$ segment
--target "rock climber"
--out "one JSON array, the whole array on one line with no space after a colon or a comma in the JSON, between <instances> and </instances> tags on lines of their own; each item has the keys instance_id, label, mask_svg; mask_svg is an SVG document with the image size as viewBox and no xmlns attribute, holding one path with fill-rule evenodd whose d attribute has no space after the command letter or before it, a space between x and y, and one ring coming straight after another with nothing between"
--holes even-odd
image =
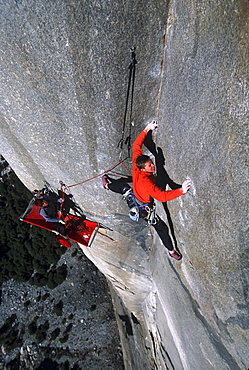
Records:
<instances>
[{"instance_id":1,"label":"rock climber","mask_svg":"<svg viewBox=\"0 0 249 370\"><path fill-rule=\"evenodd\" d=\"M169 190L165 191L156 184L155 170L156 170L155 166L151 158L143 153L142 146L146 138L147 134L157 128L157 122L152 120L137 137L133 144L132 151L132 179L129 177L116 180L105 174L102 178L102 183L105 188L115 192L123 194L123 199L125 199L132 212L138 213L138 217L142 218L154 227L163 243L168 250L170 256L178 261L183 257L178 251L174 249L169 233L169 229L165 223L155 212L155 204L154 199L162 202L166 202L174 199L186 193L191 188L191 180L188 179L183 182L182 186L173 190ZM132 181L132 189L127 183ZM134 197L135 199L135 208L134 205Z\"/></svg>"},{"instance_id":2,"label":"rock climber","mask_svg":"<svg viewBox=\"0 0 249 370\"><path fill-rule=\"evenodd\" d=\"M57 206L62 203L63 203L63 199L59 198L56 198L51 196L47 196L42 199L42 204L40 210L40 215L48 222L61 222L58 212L59 207Z\"/></svg>"}]
</instances>

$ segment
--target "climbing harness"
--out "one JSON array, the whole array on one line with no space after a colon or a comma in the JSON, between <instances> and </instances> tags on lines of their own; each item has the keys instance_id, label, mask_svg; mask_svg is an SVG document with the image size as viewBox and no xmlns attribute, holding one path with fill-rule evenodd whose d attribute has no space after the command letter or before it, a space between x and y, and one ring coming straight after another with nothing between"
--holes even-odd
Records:
<instances>
[{"instance_id":1,"label":"climbing harness","mask_svg":"<svg viewBox=\"0 0 249 370\"><path fill-rule=\"evenodd\" d=\"M149 225L154 225L158 222L158 218L156 214L156 207L154 202L147 203L143 203L138 200L135 196L131 188L124 195L123 193L123 198L127 203L127 204L130 209L129 216L133 221L138 221L140 217L147 221Z\"/></svg>"},{"instance_id":2,"label":"climbing harness","mask_svg":"<svg viewBox=\"0 0 249 370\"><path fill-rule=\"evenodd\" d=\"M129 67L129 75L127 92L125 110L123 123L122 134L121 138L118 143L118 147L122 150L123 148L123 144L127 145L128 153L128 157L130 157L131 141L131 136L132 118L132 114L133 102L134 94L135 78L135 74L136 66L137 62L135 58L135 47L132 47L130 51L131 51L131 59ZM129 132L127 137L124 142L124 140L126 121L127 114L129 103L130 89L131 91L130 107L129 128Z\"/></svg>"}]
</instances>

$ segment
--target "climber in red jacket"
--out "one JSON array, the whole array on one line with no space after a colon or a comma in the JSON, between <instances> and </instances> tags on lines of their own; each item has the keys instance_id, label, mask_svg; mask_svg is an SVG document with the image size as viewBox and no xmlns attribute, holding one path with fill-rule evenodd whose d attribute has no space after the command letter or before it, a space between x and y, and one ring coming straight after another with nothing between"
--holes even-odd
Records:
<instances>
[{"instance_id":1,"label":"climber in red jacket","mask_svg":"<svg viewBox=\"0 0 249 370\"><path fill-rule=\"evenodd\" d=\"M154 121L147 125L143 131L139 135L134 142L132 149L132 189L126 182L131 182L131 178L114 180L110 176L106 175L102 177L103 187L112 191L123 194L123 198L127 203L130 209L130 217L134 220L138 221L138 218L142 218L154 227L163 243L168 250L170 256L178 260L182 258L181 254L173 248L173 244L169 235L168 228L164 221L155 213L155 206L154 199L163 202L172 200L186 193L191 188L191 181L187 180L180 186L171 181L171 186L174 184L175 189L166 191L156 185L155 166L153 162L149 156L143 154L142 147L143 144L148 132L157 128L157 123Z\"/></svg>"},{"instance_id":2,"label":"climber in red jacket","mask_svg":"<svg viewBox=\"0 0 249 370\"><path fill-rule=\"evenodd\" d=\"M143 153L142 148L143 143L149 131L157 129L157 122L151 121L139 135L134 142L132 149L133 154L132 157L132 175L133 191L136 198L140 204L150 204L146 208L149 212L153 210L154 206L154 199L163 202L172 200L186 193L191 188L191 180L184 181L181 188L165 191L156 185L155 166L151 158ZM178 260L182 258L181 254L178 251L174 250L172 242L168 232L168 228L164 221L160 219L160 217L154 213L154 219L151 223L154 227L166 248L168 249L170 256ZM147 215L144 219L149 219Z\"/></svg>"},{"instance_id":3,"label":"climber in red jacket","mask_svg":"<svg viewBox=\"0 0 249 370\"><path fill-rule=\"evenodd\" d=\"M184 194L188 191L191 186L191 181L187 180L183 183L181 188L173 190L167 191L162 190L160 187L156 186L156 177L154 176L155 170L155 166L153 162L149 156L143 154L142 145L146 137L148 132L157 128L157 124L154 120L153 122L149 123L145 128L139 135L134 142L132 149L133 154L132 157L132 174L133 190L135 197L143 203L149 203L151 197L162 202L169 201L178 197Z\"/></svg>"}]
</instances>

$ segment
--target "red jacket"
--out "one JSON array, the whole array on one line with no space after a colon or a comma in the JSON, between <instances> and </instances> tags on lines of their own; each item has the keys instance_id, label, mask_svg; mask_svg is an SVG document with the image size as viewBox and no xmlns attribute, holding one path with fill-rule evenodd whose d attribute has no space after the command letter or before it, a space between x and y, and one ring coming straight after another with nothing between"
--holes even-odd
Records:
<instances>
[{"instance_id":1,"label":"red jacket","mask_svg":"<svg viewBox=\"0 0 249 370\"><path fill-rule=\"evenodd\" d=\"M181 189L166 191L162 190L160 187L156 186L156 179L154 175L149 172L141 171L136 165L136 158L143 154L142 147L143 142L147 134L147 131L142 131L135 140L133 144L132 151L132 174L133 190L135 197L139 200L144 203L149 203L151 197L159 201L164 202L172 200L182 195L183 195Z\"/></svg>"}]
</instances>

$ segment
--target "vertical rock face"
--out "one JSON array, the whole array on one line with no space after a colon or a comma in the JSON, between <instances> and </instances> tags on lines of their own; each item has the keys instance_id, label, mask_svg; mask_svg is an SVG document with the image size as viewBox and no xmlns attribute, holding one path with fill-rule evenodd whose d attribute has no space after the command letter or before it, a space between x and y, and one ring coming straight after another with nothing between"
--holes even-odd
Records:
<instances>
[{"instance_id":1,"label":"vertical rock face","mask_svg":"<svg viewBox=\"0 0 249 370\"><path fill-rule=\"evenodd\" d=\"M245 0L236 0L225 3L166 1L159 0L115 2L91 1L8 1L1 4L1 143L0 151L29 189L42 186L44 179L55 185L62 179L69 185L78 183L102 173L118 160L120 153L117 144L121 136L128 78L129 48L136 45L137 68L133 112L132 139L142 129L144 121L152 117L158 119L159 127L155 138L165 157L167 170L174 181L181 182L189 175L193 182L192 190L185 196L170 202L168 207L178 247L184 255L181 262L171 261L156 235L152 239L148 228L141 222L134 224L127 218L127 210L119 195L103 191L98 178L75 187L72 192L84 209L98 220L112 227L114 231L97 237L92 248L84 251L106 276L111 283L124 349L126 367L135 369L157 367L176 369L248 369L248 274L247 169L248 147L246 141L248 133L248 27L249 3ZM164 208L158 204L158 213L166 219Z\"/></svg>"}]
</instances>

